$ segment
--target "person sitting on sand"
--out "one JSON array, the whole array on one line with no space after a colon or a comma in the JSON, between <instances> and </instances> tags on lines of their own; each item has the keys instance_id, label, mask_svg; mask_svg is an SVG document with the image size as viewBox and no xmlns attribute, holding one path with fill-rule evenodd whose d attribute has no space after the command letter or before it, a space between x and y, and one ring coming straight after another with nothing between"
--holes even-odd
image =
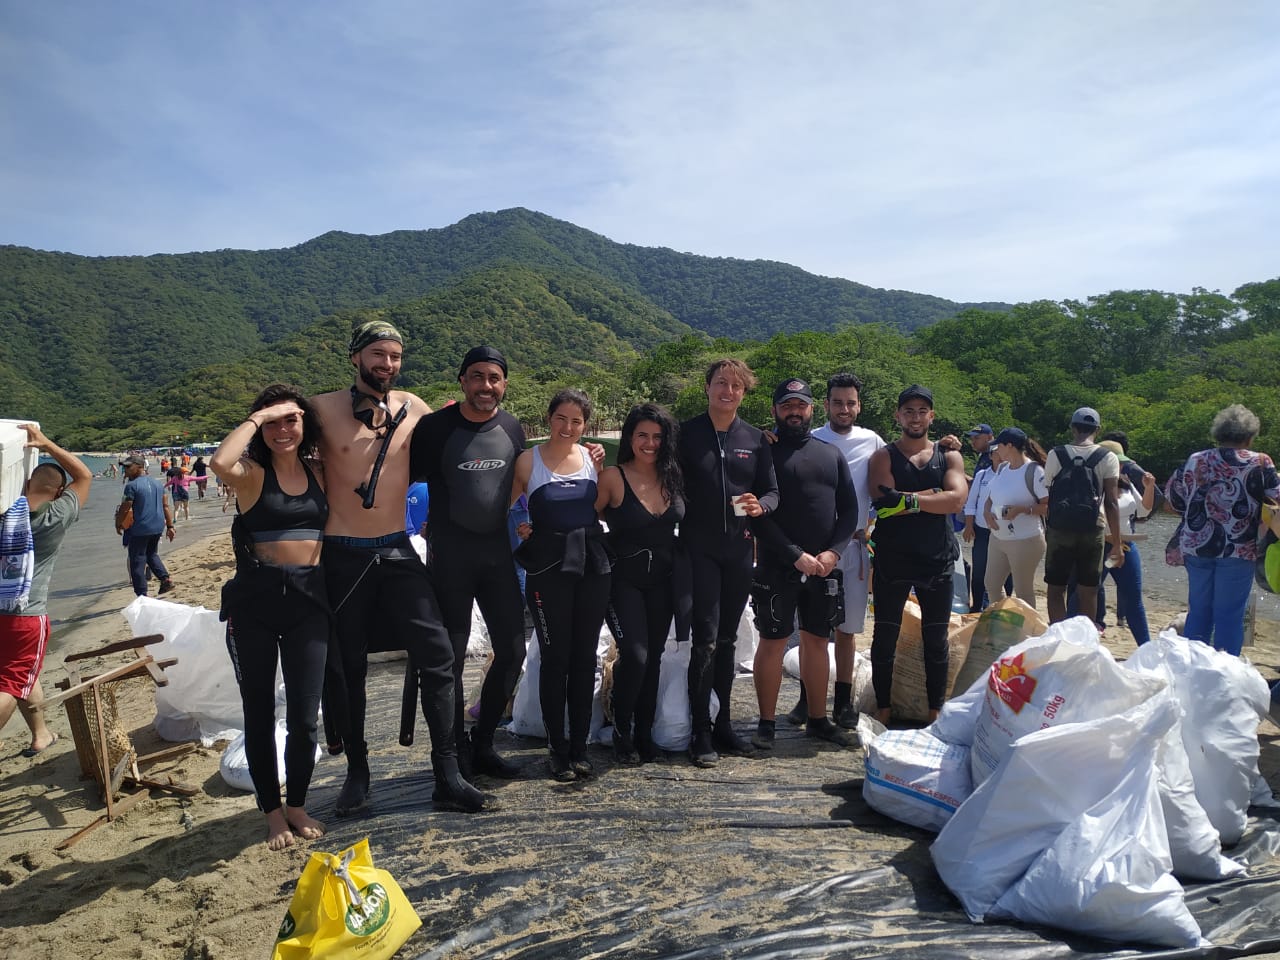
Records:
<instances>
[{"instance_id":1,"label":"person sitting on sand","mask_svg":"<svg viewBox=\"0 0 1280 960\"><path fill-rule=\"evenodd\" d=\"M227 622L227 641L243 703L246 757L259 806L267 817L269 849L280 850L293 844L296 838L318 839L326 828L307 813L304 805L316 758L318 710L323 686L331 616L324 574L319 565L328 510L321 469L314 461L320 430L318 419L304 395L293 387L273 384L261 392L248 417L227 436L209 461L212 471L240 495L232 532L237 574L223 588L221 617ZM282 810L275 738L275 683L277 658L282 668L286 694L286 803Z\"/></svg>"}]
</instances>

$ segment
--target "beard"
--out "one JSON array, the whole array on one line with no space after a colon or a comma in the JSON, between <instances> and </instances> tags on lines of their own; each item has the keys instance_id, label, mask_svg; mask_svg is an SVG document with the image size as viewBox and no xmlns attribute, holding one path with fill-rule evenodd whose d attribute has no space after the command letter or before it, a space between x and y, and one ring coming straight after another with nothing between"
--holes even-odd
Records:
<instances>
[{"instance_id":1,"label":"beard","mask_svg":"<svg viewBox=\"0 0 1280 960\"><path fill-rule=\"evenodd\" d=\"M359 380L371 389L376 391L381 395L385 395L390 391L395 379L394 377L386 378L382 378L378 377L362 364L359 365Z\"/></svg>"},{"instance_id":2,"label":"beard","mask_svg":"<svg viewBox=\"0 0 1280 960\"><path fill-rule=\"evenodd\" d=\"M903 435L911 439L917 440L927 437L928 427L907 427L903 426L902 431Z\"/></svg>"},{"instance_id":3,"label":"beard","mask_svg":"<svg viewBox=\"0 0 1280 960\"><path fill-rule=\"evenodd\" d=\"M780 438L795 441L803 439L808 433L811 425L812 416L802 418L790 418L792 422L775 418L777 432Z\"/></svg>"}]
</instances>

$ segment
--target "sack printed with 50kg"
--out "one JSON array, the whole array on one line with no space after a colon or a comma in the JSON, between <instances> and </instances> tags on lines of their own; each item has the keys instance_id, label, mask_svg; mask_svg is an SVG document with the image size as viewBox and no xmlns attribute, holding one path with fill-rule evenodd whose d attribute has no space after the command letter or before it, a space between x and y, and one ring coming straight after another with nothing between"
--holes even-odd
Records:
<instances>
[{"instance_id":1,"label":"sack printed with 50kg","mask_svg":"<svg viewBox=\"0 0 1280 960\"><path fill-rule=\"evenodd\" d=\"M367 837L338 855L313 853L302 874L277 938L272 960L314 960L348 958L363 960L388 960L422 924L399 885L387 871L374 868Z\"/></svg>"}]
</instances>

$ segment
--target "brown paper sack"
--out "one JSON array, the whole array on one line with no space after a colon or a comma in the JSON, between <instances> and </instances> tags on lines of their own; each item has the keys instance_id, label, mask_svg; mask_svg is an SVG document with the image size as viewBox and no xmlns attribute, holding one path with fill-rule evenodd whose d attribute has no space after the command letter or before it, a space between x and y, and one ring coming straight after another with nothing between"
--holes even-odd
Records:
<instances>
[{"instance_id":1,"label":"brown paper sack","mask_svg":"<svg viewBox=\"0 0 1280 960\"><path fill-rule=\"evenodd\" d=\"M920 608L913 600L908 600L905 606L896 650L891 697L892 716L896 719L924 722L928 720L928 704L925 687ZM959 614L951 613L949 630L949 666L945 697L950 697L957 676L968 655L968 634L963 628L963 619Z\"/></svg>"},{"instance_id":2,"label":"brown paper sack","mask_svg":"<svg viewBox=\"0 0 1280 960\"><path fill-rule=\"evenodd\" d=\"M964 692L980 677L985 677L993 663L1011 646L1029 637L1042 636L1048 626L1035 609L1019 598L1005 597L987 608L973 623L967 656L955 681L954 693Z\"/></svg>"}]
</instances>

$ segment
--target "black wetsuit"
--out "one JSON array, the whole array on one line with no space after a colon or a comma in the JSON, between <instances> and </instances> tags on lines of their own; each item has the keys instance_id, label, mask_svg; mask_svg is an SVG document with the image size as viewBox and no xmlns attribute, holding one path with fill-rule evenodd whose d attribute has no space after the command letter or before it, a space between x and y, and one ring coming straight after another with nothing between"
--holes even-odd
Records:
<instances>
[{"instance_id":1,"label":"black wetsuit","mask_svg":"<svg viewBox=\"0 0 1280 960\"><path fill-rule=\"evenodd\" d=\"M608 620L620 654L613 676L614 725L631 737L633 722L635 742L646 745L652 742L661 659L674 613L675 528L685 514L684 500L677 495L661 515L653 515L636 496L622 471L624 495L618 507L607 507L604 512L614 557Z\"/></svg>"},{"instance_id":2,"label":"black wetsuit","mask_svg":"<svg viewBox=\"0 0 1280 960\"><path fill-rule=\"evenodd\" d=\"M466 419L455 404L424 417L416 426L411 445L411 478L427 480L430 491L428 522L434 583L453 648L455 688L455 730L460 744L464 731L462 678L470 632L473 603L478 604L488 630L494 658L482 686L477 736L490 741L520 676L525 650L523 603L510 545L507 522L516 461L526 442L518 421L504 410L480 424Z\"/></svg>"},{"instance_id":3,"label":"black wetsuit","mask_svg":"<svg viewBox=\"0 0 1280 960\"><path fill-rule=\"evenodd\" d=\"M782 433L772 451L779 492L779 504L777 510L753 522L759 545L753 593L757 628L763 638L778 639L791 635L798 597L802 629L818 635L828 634L842 594L838 567L829 578L810 576L802 579L794 564L804 552L814 556L830 549L838 555L847 549L859 521L857 497L845 457L838 449L807 433L797 439ZM837 587L828 591L828 580L835 580Z\"/></svg>"},{"instance_id":4,"label":"black wetsuit","mask_svg":"<svg viewBox=\"0 0 1280 960\"><path fill-rule=\"evenodd\" d=\"M254 543L322 539L328 508L324 493L304 462L308 483L305 493L295 496L281 490L273 466L264 464L263 488L256 503L232 522L237 574L223 587L221 618L227 621L226 639L243 702L246 757L260 808L266 813L281 807L275 735L276 670L278 657L285 685L287 738L284 754L288 805L303 807L313 771L317 741L317 714L323 687L330 630L330 613L323 573L319 566L301 565L278 566L259 562L253 554Z\"/></svg>"},{"instance_id":5,"label":"black wetsuit","mask_svg":"<svg viewBox=\"0 0 1280 960\"><path fill-rule=\"evenodd\" d=\"M717 434L708 413L681 423L678 447L685 486L686 515L680 529L680 539L688 555L690 566L692 648L689 677L689 690L694 734L710 730L710 695L714 688L721 706L720 716L728 723L728 705L735 671L734 652L738 625L751 588L754 539L748 519L734 515L729 497L746 492L754 493L767 513L778 507L778 494L771 451L761 431L735 417L725 434Z\"/></svg>"},{"instance_id":6,"label":"black wetsuit","mask_svg":"<svg viewBox=\"0 0 1280 960\"><path fill-rule=\"evenodd\" d=\"M874 687L879 708L890 707L894 660L904 605L913 588L921 610L923 651L928 708L940 710L945 698L949 656L947 636L952 604L952 570L960 550L948 515L922 513L897 515L877 522L872 535L875 549L873 561L876 614L871 652ZM922 468L915 467L894 442L887 446L895 489L905 492L941 490L946 472L946 452L936 443L930 461Z\"/></svg>"},{"instance_id":7,"label":"black wetsuit","mask_svg":"<svg viewBox=\"0 0 1280 960\"><path fill-rule=\"evenodd\" d=\"M532 535L517 549L516 558L527 571L526 601L535 621L540 653L539 701L551 751L563 761L585 760L590 725L598 642L609 599L611 553L594 511L597 494L596 472L585 452L583 467L573 476L554 475L541 461L541 448L533 448L534 464L527 487ZM568 709L568 737L564 725L566 704Z\"/></svg>"}]
</instances>

